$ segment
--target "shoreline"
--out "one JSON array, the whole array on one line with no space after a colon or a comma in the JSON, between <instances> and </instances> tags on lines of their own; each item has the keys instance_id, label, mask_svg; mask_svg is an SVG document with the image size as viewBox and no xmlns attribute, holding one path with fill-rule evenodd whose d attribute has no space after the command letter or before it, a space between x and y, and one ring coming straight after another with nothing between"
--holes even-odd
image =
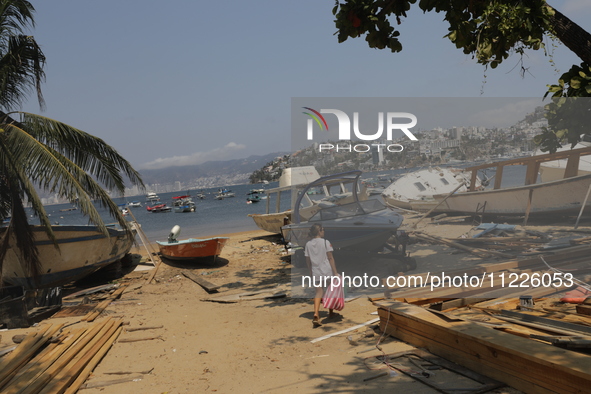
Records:
<instances>
[{"instance_id":1,"label":"shoreline","mask_svg":"<svg viewBox=\"0 0 591 394\"><path fill-rule=\"evenodd\" d=\"M327 310L321 309L321 327L312 326L313 303L311 299L296 298L280 285L290 283L292 268L283 245L274 241L272 233L258 229L215 234L230 237L217 261L210 263L191 263L163 261L152 284L145 284L153 269L129 272L114 282L128 284L121 298L110 303L96 321L112 318L123 318L126 327L117 341L94 370L87 383L98 386L84 390L89 394L115 394L123 392L171 393L284 392L326 393L338 391L347 392L431 392L414 379L401 373L378 379L369 379L381 373L369 362L379 355L411 351L416 347L381 332L375 319L377 307L365 296L350 299L337 319L329 319ZM493 258L483 258L444 245L419 241L409 245L408 250L417 261L419 268L408 273L464 270L500 261ZM448 222L422 221L416 229L434 236L453 238L471 235L472 223L449 218ZM81 321L81 315L46 319L42 324L76 324L77 328L88 327L90 323ZM550 232L552 228L571 229L570 223L527 225L530 230ZM182 273L186 273L220 287L211 293ZM408 230L422 216L407 213L402 228ZM39 327L12 330L5 337L39 331ZM113 374L125 373L145 371L127 381ZM517 394L521 393L510 387L491 392ZM146 252L139 243L131 252L146 256ZM384 297L384 290L375 289L375 297ZM591 231L588 221L580 230ZM455 387L456 379L443 378ZM283 295L266 298L279 291L284 291ZM118 384L107 385L118 379Z\"/></svg>"}]
</instances>

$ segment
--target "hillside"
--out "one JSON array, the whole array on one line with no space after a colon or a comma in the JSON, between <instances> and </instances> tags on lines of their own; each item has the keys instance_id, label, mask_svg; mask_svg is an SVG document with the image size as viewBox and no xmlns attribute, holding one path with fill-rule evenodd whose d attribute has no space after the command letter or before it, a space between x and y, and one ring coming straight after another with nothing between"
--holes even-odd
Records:
<instances>
[{"instance_id":1,"label":"hillside","mask_svg":"<svg viewBox=\"0 0 591 394\"><path fill-rule=\"evenodd\" d=\"M211 161L198 165L169 167L155 170L141 170L140 172L145 184L170 184L179 181L185 184L196 182L199 178L226 177L235 177L240 175L244 175L245 182L252 172L260 168L277 157L287 153L276 152L258 156L254 155L247 158L224 161Z\"/></svg>"}]
</instances>

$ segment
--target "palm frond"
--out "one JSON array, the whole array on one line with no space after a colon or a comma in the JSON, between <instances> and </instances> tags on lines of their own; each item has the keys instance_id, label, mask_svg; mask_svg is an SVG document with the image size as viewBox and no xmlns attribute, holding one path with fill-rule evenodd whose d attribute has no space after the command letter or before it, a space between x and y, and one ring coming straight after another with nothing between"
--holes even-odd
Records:
<instances>
[{"instance_id":1,"label":"palm frond","mask_svg":"<svg viewBox=\"0 0 591 394\"><path fill-rule=\"evenodd\" d=\"M45 79L45 75L43 69L45 62L45 57L41 49L31 36L20 35L9 37L1 53L0 60L0 107L7 110L21 105L32 91L36 92L41 108L44 109L44 101L41 90L41 84Z\"/></svg>"},{"instance_id":2,"label":"palm frond","mask_svg":"<svg viewBox=\"0 0 591 394\"><path fill-rule=\"evenodd\" d=\"M22 128L26 130L35 138L50 147L61 153L82 169L95 177L105 188L123 193L125 188L125 183L122 174L128 178L132 184L145 188L140 174L113 148L107 144L101 139L76 128L52 119L38 115L24 112L15 112L21 116Z\"/></svg>"},{"instance_id":3,"label":"palm frond","mask_svg":"<svg viewBox=\"0 0 591 394\"><path fill-rule=\"evenodd\" d=\"M51 147L42 143L24 130L14 125L5 125L6 133L9 146L13 147L12 154L17 162L21 164L25 172L32 182L39 185L42 189L47 190L71 201L78 198L82 212L88 215L90 221L101 227L103 231L107 233L98 212L92 203L93 198L99 199L101 205L110 207L111 199L105 191L91 176L65 156Z\"/></svg>"},{"instance_id":4,"label":"palm frond","mask_svg":"<svg viewBox=\"0 0 591 394\"><path fill-rule=\"evenodd\" d=\"M29 1L21 0L0 0L0 35L4 36L24 34L27 28L35 26L33 15L35 9Z\"/></svg>"}]
</instances>

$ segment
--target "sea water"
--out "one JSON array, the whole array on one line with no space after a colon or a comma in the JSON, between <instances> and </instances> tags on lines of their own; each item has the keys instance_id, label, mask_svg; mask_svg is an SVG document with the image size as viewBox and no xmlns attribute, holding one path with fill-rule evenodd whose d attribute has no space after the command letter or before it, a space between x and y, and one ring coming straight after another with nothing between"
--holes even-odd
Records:
<instances>
[{"instance_id":1,"label":"sea water","mask_svg":"<svg viewBox=\"0 0 591 394\"><path fill-rule=\"evenodd\" d=\"M168 212L153 213L146 210L145 195L115 198L115 204L123 204L133 201L138 201L142 202L142 207L129 208L135 218L150 241L165 241L172 228L178 224L181 228L180 239L187 238L203 238L220 234L254 230L258 229L252 218L247 214L266 214L267 201L263 199L259 202L248 204L246 198L249 190L262 188L261 184L255 185L245 184L225 187L235 193L235 197L218 200L214 198L219 188L202 189L206 196L203 200L193 197L196 207L195 212L176 213L172 210ZM87 217L83 216L80 210L63 211L72 207L71 203L45 206L52 223L65 225L72 224L90 224ZM525 166L506 166L503 173L503 187L516 186L524 184ZM409 172L415 171L420 168L410 168L363 173L361 179L371 178L375 180L379 177L386 180L381 182L383 186L388 186L388 180ZM196 191L185 191L158 193L161 203L165 203L172 207L173 197L186 194L197 195ZM291 208L290 192L283 192L281 198L281 211ZM113 223L114 219L109 214L107 210L99 207L98 209L105 223ZM273 195L270 204L270 212L275 212L276 203ZM269 189L279 186L276 181L264 187ZM38 225L38 220L31 218L30 223ZM494 175L494 170L486 173L489 178ZM127 215L127 220L132 221L132 215ZM380 195L371 197L381 199ZM314 198L323 198L320 194ZM491 188L494 181L487 187Z\"/></svg>"}]
</instances>

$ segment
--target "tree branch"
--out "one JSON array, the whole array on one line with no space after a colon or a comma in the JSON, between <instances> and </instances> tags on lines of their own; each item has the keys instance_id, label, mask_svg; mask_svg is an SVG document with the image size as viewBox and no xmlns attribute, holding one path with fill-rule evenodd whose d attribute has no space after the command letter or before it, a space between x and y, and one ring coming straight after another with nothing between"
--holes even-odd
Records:
<instances>
[{"instance_id":1,"label":"tree branch","mask_svg":"<svg viewBox=\"0 0 591 394\"><path fill-rule=\"evenodd\" d=\"M554 33L561 42L581 59L588 64L591 64L591 34L582 28L557 10L552 8L555 13L551 20L551 22Z\"/></svg>"}]
</instances>

